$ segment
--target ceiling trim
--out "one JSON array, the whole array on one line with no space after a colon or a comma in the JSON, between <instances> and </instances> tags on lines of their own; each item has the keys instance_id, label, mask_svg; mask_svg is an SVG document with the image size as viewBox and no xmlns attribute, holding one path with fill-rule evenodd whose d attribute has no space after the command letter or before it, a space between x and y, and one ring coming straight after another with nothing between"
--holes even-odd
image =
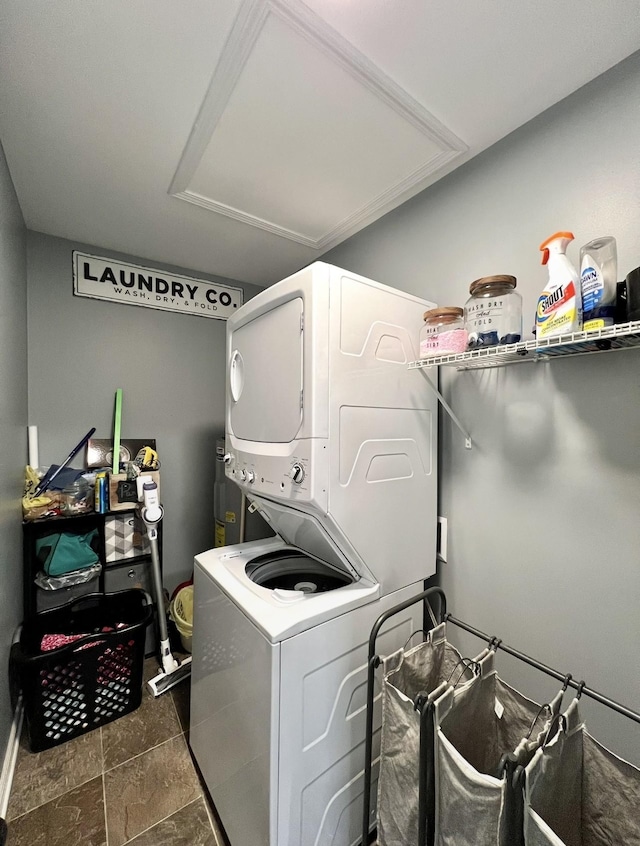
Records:
<instances>
[{"instance_id":1,"label":"ceiling trim","mask_svg":"<svg viewBox=\"0 0 640 846\"><path fill-rule=\"evenodd\" d=\"M167 192L179 199L318 250L329 249L415 194L430 182L433 175L454 159L469 151L466 144L318 15L298 0L244 0L240 8ZM441 149L439 153L317 238L287 228L193 191L189 186L266 22L270 15L277 16L346 70L354 78Z\"/></svg>"},{"instance_id":2,"label":"ceiling trim","mask_svg":"<svg viewBox=\"0 0 640 846\"><path fill-rule=\"evenodd\" d=\"M187 189L172 194L172 196L190 203L264 230L312 248L318 248L319 240L305 235L254 215L244 212L232 206L215 201L195 191Z\"/></svg>"}]
</instances>

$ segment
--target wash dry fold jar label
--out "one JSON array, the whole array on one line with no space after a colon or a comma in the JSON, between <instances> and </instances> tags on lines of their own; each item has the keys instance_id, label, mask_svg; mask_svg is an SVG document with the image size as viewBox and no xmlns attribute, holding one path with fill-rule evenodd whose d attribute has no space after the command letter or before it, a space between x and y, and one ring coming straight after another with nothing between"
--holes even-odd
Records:
<instances>
[{"instance_id":1,"label":"wash dry fold jar label","mask_svg":"<svg viewBox=\"0 0 640 846\"><path fill-rule=\"evenodd\" d=\"M471 283L469 290L471 295L464 307L464 323L468 336L468 348L473 349L520 342L522 335L522 300L519 293L515 291L517 281L514 275L494 275L478 279Z\"/></svg>"},{"instance_id":2,"label":"wash dry fold jar label","mask_svg":"<svg viewBox=\"0 0 640 846\"><path fill-rule=\"evenodd\" d=\"M464 328L463 315L463 309L458 307L440 307L424 312L424 324L420 333L420 359L465 352L467 343L467 334Z\"/></svg>"}]
</instances>

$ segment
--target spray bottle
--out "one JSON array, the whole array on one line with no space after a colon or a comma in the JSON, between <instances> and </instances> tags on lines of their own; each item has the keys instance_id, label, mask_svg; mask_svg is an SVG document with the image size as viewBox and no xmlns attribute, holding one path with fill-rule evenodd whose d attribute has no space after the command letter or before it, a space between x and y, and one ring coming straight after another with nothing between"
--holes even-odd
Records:
<instances>
[{"instance_id":1,"label":"spray bottle","mask_svg":"<svg viewBox=\"0 0 640 846\"><path fill-rule=\"evenodd\" d=\"M603 328L614 323L617 293L617 255L615 238L607 236L589 242L581 248L581 290L583 302L584 331Z\"/></svg>"},{"instance_id":2,"label":"spray bottle","mask_svg":"<svg viewBox=\"0 0 640 846\"><path fill-rule=\"evenodd\" d=\"M536 316L536 335L538 340L576 332L582 329L582 302L578 272L565 254L567 246L575 238L571 232L557 232L541 244L539 248L543 253L542 264L549 267L549 280L538 300Z\"/></svg>"}]
</instances>

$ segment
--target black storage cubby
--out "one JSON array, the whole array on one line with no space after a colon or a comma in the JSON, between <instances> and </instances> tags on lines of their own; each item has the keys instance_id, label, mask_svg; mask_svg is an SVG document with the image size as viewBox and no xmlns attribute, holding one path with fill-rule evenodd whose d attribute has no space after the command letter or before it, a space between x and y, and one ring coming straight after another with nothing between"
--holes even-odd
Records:
<instances>
[{"instance_id":1,"label":"black storage cubby","mask_svg":"<svg viewBox=\"0 0 640 846\"><path fill-rule=\"evenodd\" d=\"M128 511L121 510L103 513L89 512L82 514L23 522L23 552L24 574L23 582L24 620L28 620L36 614L65 604L88 594L118 591L128 588L142 588L154 597L150 575L151 556L149 551L132 554L112 550L107 561L107 545L105 528L107 521L133 518L135 508ZM94 529L98 530L94 547L103 569L98 577L84 584L53 591L45 591L34 583L35 576L41 568L36 556L36 543L39 539L56 532L86 534ZM155 653L154 627L150 627L146 640L145 655ZM159 557L162 564L162 524L158 528Z\"/></svg>"},{"instance_id":2,"label":"black storage cubby","mask_svg":"<svg viewBox=\"0 0 640 846\"><path fill-rule=\"evenodd\" d=\"M77 585L72 588L55 591L43 591L33 582L36 575L41 568L36 556L36 543L39 539L57 532L82 535L97 529L97 541L94 547L103 569L98 580L98 592L104 592L105 539L104 528L105 514L89 513L70 516L63 516L40 520L23 522L23 551L24 573L23 585L24 619L30 618L42 609L38 607L38 592L52 594L47 600L52 603L55 599L54 594L59 594L58 606L95 590L95 580L85 585Z\"/></svg>"}]
</instances>

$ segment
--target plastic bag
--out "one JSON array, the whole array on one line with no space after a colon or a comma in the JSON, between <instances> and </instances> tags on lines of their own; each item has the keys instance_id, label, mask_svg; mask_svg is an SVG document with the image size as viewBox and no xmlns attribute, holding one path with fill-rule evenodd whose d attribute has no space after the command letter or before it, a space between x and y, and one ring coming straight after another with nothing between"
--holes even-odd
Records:
<instances>
[{"instance_id":1,"label":"plastic bag","mask_svg":"<svg viewBox=\"0 0 640 846\"><path fill-rule=\"evenodd\" d=\"M59 577L47 575L44 571L39 571L34 578L34 583L43 590L52 591L87 583L99 575L102 569L102 565L98 562L83 569L72 571Z\"/></svg>"}]
</instances>

